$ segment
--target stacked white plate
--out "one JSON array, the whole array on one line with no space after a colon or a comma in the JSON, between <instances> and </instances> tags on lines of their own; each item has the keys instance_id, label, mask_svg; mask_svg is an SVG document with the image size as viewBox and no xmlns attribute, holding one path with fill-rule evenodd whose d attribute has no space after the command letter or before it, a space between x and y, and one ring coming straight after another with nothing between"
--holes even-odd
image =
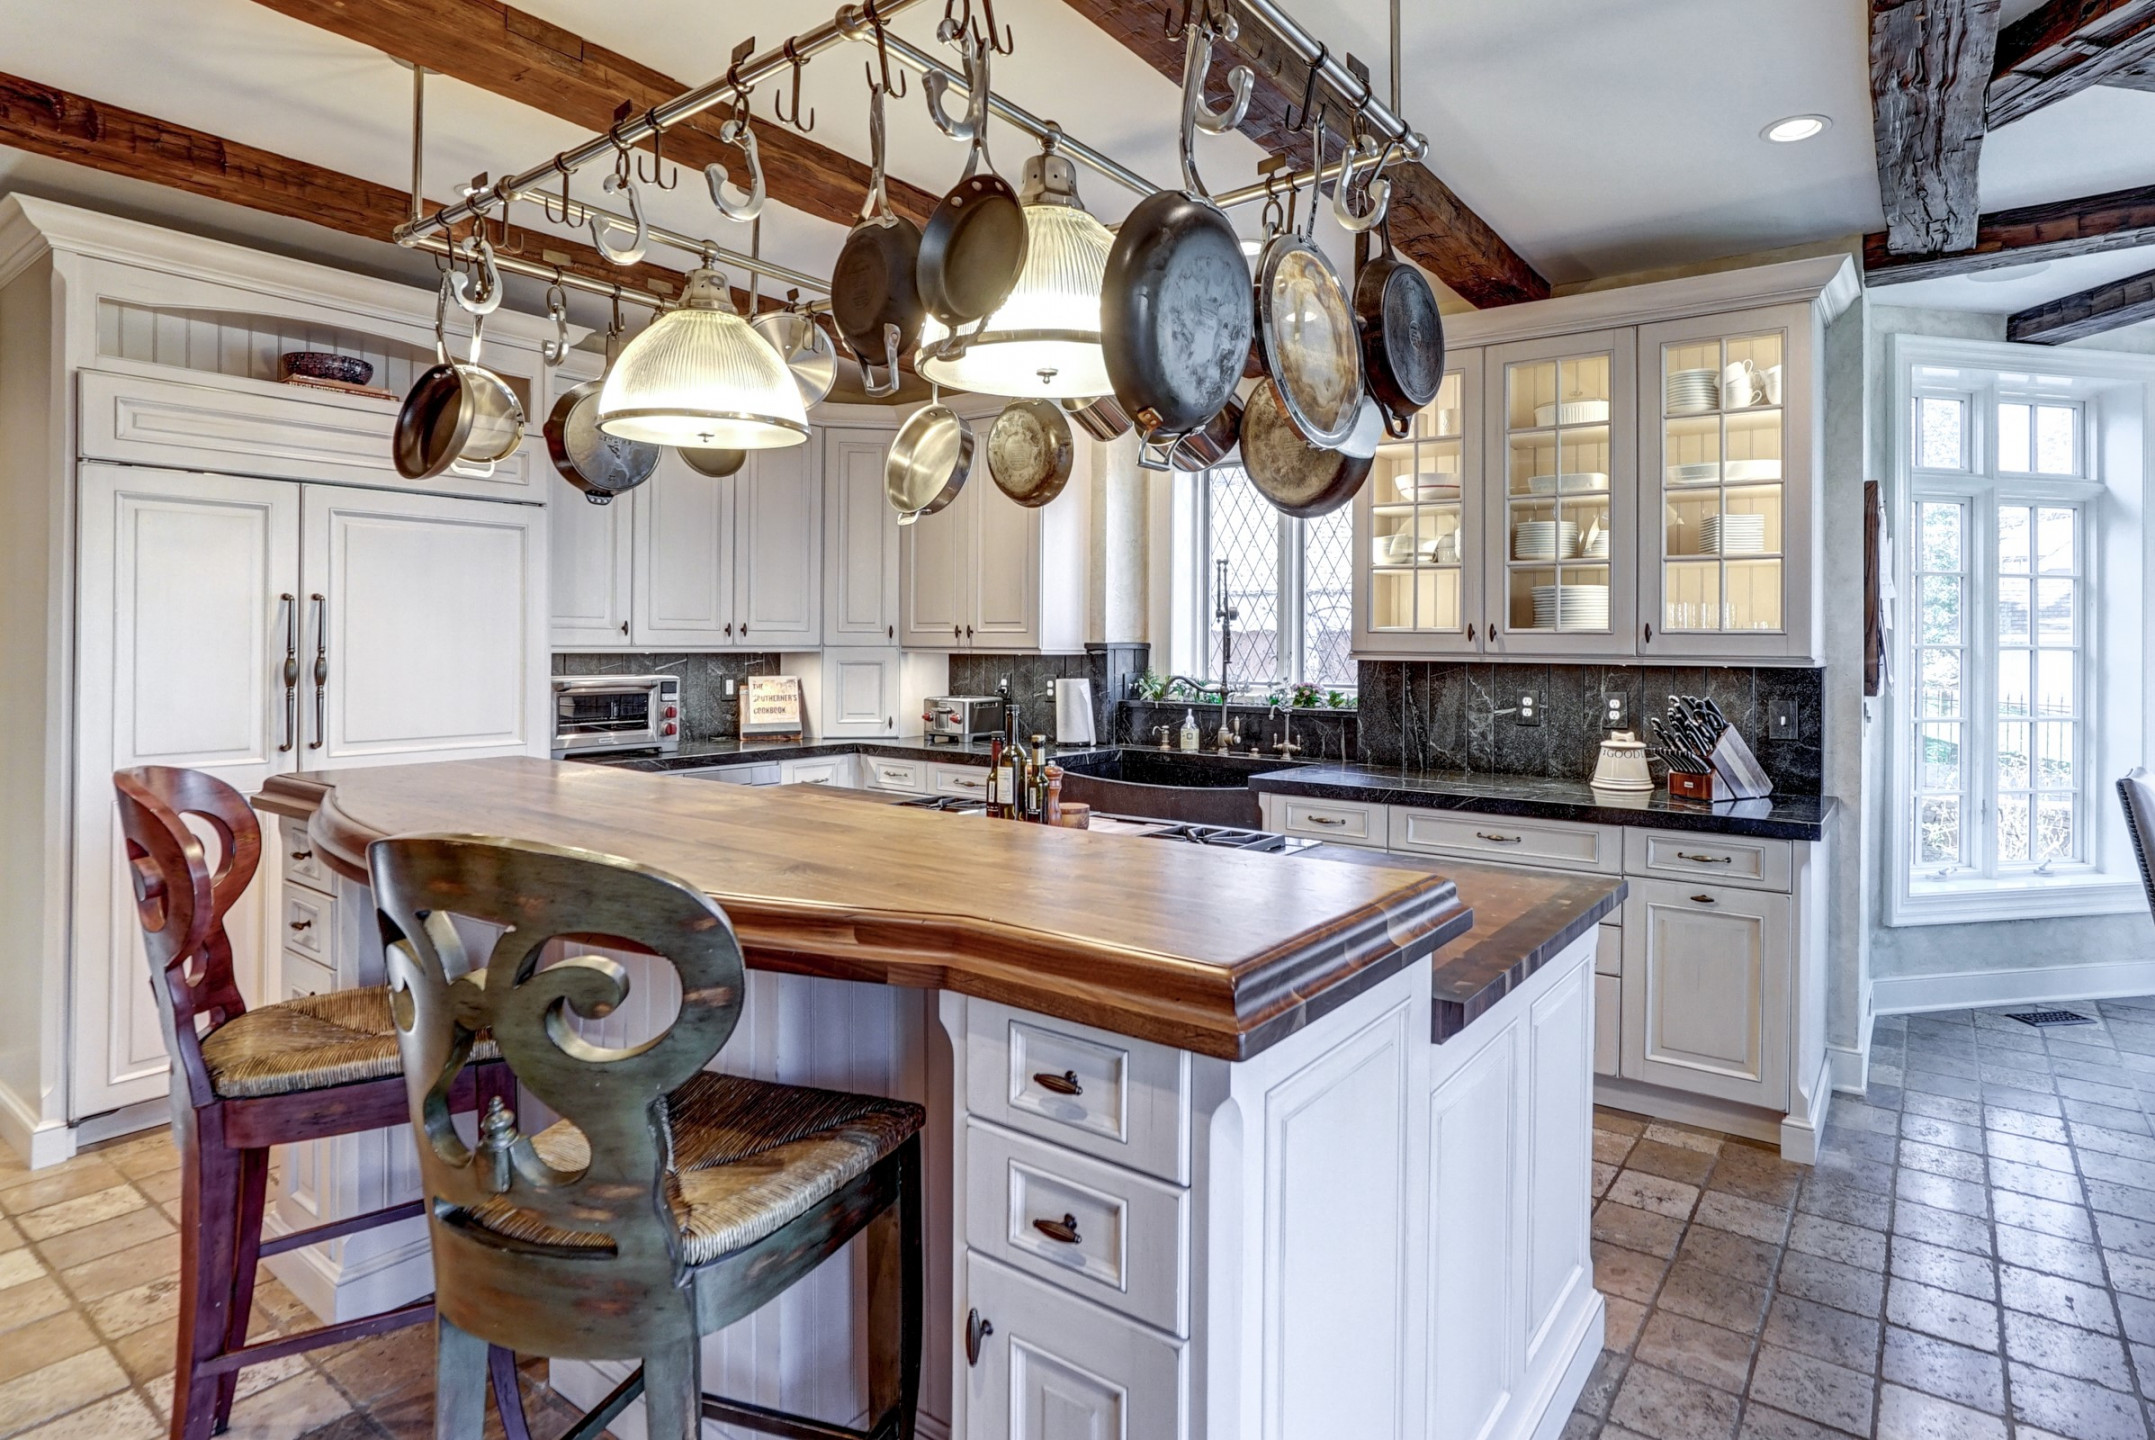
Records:
<instances>
[{"instance_id":1,"label":"stacked white plate","mask_svg":"<svg viewBox=\"0 0 2155 1440\"><path fill-rule=\"evenodd\" d=\"M1765 515L1732 513L1707 517L1700 524L1700 540L1702 553L1727 555L1763 553L1765 547Z\"/></svg>"},{"instance_id":2,"label":"stacked white plate","mask_svg":"<svg viewBox=\"0 0 2155 1440\"><path fill-rule=\"evenodd\" d=\"M1578 525L1572 521L1524 521L1516 524L1514 536L1514 559L1526 561L1547 561L1575 556L1578 545Z\"/></svg>"},{"instance_id":3,"label":"stacked white plate","mask_svg":"<svg viewBox=\"0 0 2155 1440\"><path fill-rule=\"evenodd\" d=\"M1578 553L1582 557L1590 559L1608 559L1610 552L1610 531L1605 527L1593 532L1593 538L1584 543Z\"/></svg>"},{"instance_id":4,"label":"stacked white plate","mask_svg":"<svg viewBox=\"0 0 2155 1440\"><path fill-rule=\"evenodd\" d=\"M1667 483L1674 485L1708 484L1716 482L1721 476L1722 468L1719 462L1701 462L1672 465L1667 468Z\"/></svg>"},{"instance_id":5,"label":"stacked white plate","mask_svg":"<svg viewBox=\"0 0 2155 1440\"><path fill-rule=\"evenodd\" d=\"M1778 458L1763 459L1730 460L1725 464L1726 478L1731 483L1779 480L1782 476L1782 461Z\"/></svg>"},{"instance_id":6,"label":"stacked white plate","mask_svg":"<svg viewBox=\"0 0 2155 1440\"><path fill-rule=\"evenodd\" d=\"M1607 422L1610 414L1610 402L1604 399L1566 401L1561 404L1546 404L1537 407L1534 414L1536 427L1583 425Z\"/></svg>"},{"instance_id":7,"label":"stacked white plate","mask_svg":"<svg viewBox=\"0 0 2155 1440\"><path fill-rule=\"evenodd\" d=\"M1567 472L1560 475L1554 474L1535 475L1528 478L1528 494L1543 496L1547 495L1604 492L1610 488L1610 476L1603 472Z\"/></svg>"},{"instance_id":8,"label":"stacked white plate","mask_svg":"<svg viewBox=\"0 0 2155 1440\"><path fill-rule=\"evenodd\" d=\"M1672 372L1667 379L1667 412L1674 415L1686 415L1710 412L1719 409L1720 379L1718 370L1709 367Z\"/></svg>"},{"instance_id":9,"label":"stacked white plate","mask_svg":"<svg viewBox=\"0 0 2155 1440\"><path fill-rule=\"evenodd\" d=\"M1532 592L1536 628L1545 629L1580 630L1607 629L1609 622L1609 588L1605 585L1566 584L1560 588L1554 585L1534 586Z\"/></svg>"},{"instance_id":10,"label":"stacked white plate","mask_svg":"<svg viewBox=\"0 0 2155 1440\"><path fill-rule=\"evenodd\" d=\"M1461 496L1461 484L1456 475L1439 472L1424 472L1411 476L1402 476L1397 483L1402 497L1424 503L1458 500Z\"/></svg>"}]
</instances>

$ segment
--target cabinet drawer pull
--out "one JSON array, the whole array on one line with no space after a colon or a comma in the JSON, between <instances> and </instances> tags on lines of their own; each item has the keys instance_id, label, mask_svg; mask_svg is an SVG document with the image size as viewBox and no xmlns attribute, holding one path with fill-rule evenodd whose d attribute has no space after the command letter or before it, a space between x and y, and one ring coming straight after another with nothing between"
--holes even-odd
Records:
<instances>
[{"instance_id":1,"label":"cabinet drawer pull","mask_svg":"<svg viewBox=\"0 0 2155 1440\"><path fill-rule=\"evenodd\" d=\"M966 1323L965 1340L967 1358L969 1367L978 1366L983 1341L995 1332L992 1323L975 1309L970 1309Z\"/></svg>"},{"instance_id":2,"label":"cabinet drawer pull","mask_svg":"<svg viewBox=\"0 0 2155 1440\"><path fill-rule=\"evenodd\" d=\"M1032 1222L1034 1228L1049 1239L1058 1243L1072 1245L1081 1243L1075 1216L1067 1212L1060 1220L1036 1219Z\"/></svg>"},{"instance_id":3,"label":"cabinet drawer pull","mask_svg":"<svg viewBox=\"0 0 2155 1440\"><path fill-rule=\"evenodd\" d=\"M301 920L297 921L289 922L289 928L296 932L304 931L312 927L313 920Z\"/></svg>"},{"instance_id":4,"label":"cabinet drawer pull","mask_svg":"<svg viewBox=\"0 0 2155 1440\"><path fill-rule=\"evenodd\" d=\"M977 790L984 788L984 782L978 779L953 777L950 783L958 787Z\"/></svg>"},{"instance_id":5,"label":"cabinet drawer pull","mask_svg":"<svg viewBox=\"0 0 2155 1440\"><path fill-rule=\"evenodd\" d=\"M1478 831L1476 837L1493 843L1506 844L1514 844L1523 843L1523 836L1510 836Z\"/></svg>"},{"instance_id":6,"label":"cabinet drawer pull","mask_svg":"<svg viewBox=\"0 0 2155 1440\"><path fill-rule=\"evenodd\" d=\"M827 784L829 780L829 776L818 776L810 778L805 778L801 783L813 785L820 785Z\"/></svg>"},{"instance_id":7,"label":"cabinet drawer pull","mask_svg":"<svg viewBox=\"0 0 2155 1440\"><path fill-rule=\"evenodd\" d=\"M1689 897L1693 902L1706 905L1712 905L1717 903L1713 896L1701 894L1696 894Z\"/></svg>"},{"instance_id":8,"label":"cabinet drawer pull","mask_svg":"<svg viewBox=\"0 0 2155 1440\"><path fill-rule=\"evenodd\" d=\"M1083 1094L1082 1086L1074 1070L1068 1070L1060 1075L1045 1073L1036 1073L1032 1078L1034 1082L1043 1088L1057 1094L1068 1096L1079 1096Z\"/></svg>"},{"instance_id":9,"label":"cabinet drawer pull","mask_svg":"<svg viewBox=\"0 0 2155 1440\"><path fill-rule=\"evenodd\" d=\"M1343 818L1322 816L1323 815L1309 815L1305 817L1312 824L1331 826L1339 826L1347 823Z\"/></svg>"},{"instance_id":10,"label":"cabinet drawer pull","mask_svg":"<svg viewBox=\"0 0 2155 1440\"><path fill-rule=\"evenodd\" d=\"M1677 858L1687 861L1699 863L1733 864L1733 857L1727 856L1715 856L1704 854L1697 854L1686 852L1677 852Z\"/></svg>"},{"instance_id":11,"label":"cabinet drawer pull","mask_svg":"<svg viewBox=\"0 0 2155 1440\"><path fill-rule=\"evenodd\" d=\"M303 863L312 859L314 854L311 850L297 850L290 852L290 858L295 862Z\"/></svg>"}]
</instances>

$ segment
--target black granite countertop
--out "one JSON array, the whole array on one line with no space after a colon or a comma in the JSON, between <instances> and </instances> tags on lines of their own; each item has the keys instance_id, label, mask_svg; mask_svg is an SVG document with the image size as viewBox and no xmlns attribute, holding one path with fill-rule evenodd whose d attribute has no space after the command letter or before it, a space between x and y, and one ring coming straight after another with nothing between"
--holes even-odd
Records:
<instances>
[{"instance_id":1,"label":"black granite countertop","mask_svg":"<svg viewBox=\"0 0 2155 1440\"><path fill-rule=\"evenodd\" d=\"M1778 795L1756 800L1707 803L1671 797L1664 789L1632 798L1598 792L1582 782L1528 776L1435 772L1360 765L1319 765L1265 773L1252 778L1251 787L1260 792L1521 817L1808 841L1820 840L1838 801L1830 796Z\"/></svg>"},{"instance_id":2,"label":"black granite countertop","mask_svg":"<svg viewBox=\"0 0 2155 1440\"><path fill-rule=\"evenodd\" d=\"M895 758L915 758L946 763L986 766L990 747L984 743L931 743L919 736L889 739L769 740L720 739L683 742L676 753L637 751L565 757L611 766L653 773L726 765L809 759L856 754ZM1072 756L1114 751L1114 745L1049 745L1051 755Z\"/></svg>"}]
</instances>

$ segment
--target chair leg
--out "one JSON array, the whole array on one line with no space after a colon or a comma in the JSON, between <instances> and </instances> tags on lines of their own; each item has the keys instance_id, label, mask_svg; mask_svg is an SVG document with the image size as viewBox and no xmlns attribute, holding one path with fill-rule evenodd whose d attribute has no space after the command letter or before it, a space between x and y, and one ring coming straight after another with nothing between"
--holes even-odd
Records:
<instances>
[{"instance_id":1,"label":"chair leg","mask_svg":"<svg viewBox=\"0 0 2155 1440\"><path fill-rule=\"evenodd\" d=\"M239 1209L235 1242L231 1308L226 1338L226 1350L238 1350L246 1344L251 1321L252 1296L257 1274L267 1187L269 1153L265 1148L239 1152ZM222 1434L228 1427L240 1372L228 1371L218 1377L214 1433Z\"/></svg>"},{"instance_id":2,"label":"chair leg","mask_svg":"<svg viewBox=\"0 0 2155 1440\"><path fill-rule=\"evenodd\" d=\"M699 1440L701 1431L702 1389L700 1370L700 1340L694 1337L644 1358L647 1440Z\"/></svg>"},{"instance_id":3,"label":"chair leg","mask_svg":"<svg viewBox=\"0 0 2155 1440\"><path fill-rule=\"evenodd\" d=\"M241 1167L239 1156L224 1147L219 1127L212 1121L210 1137L202 1136L199 1117L182 1138L182 1194L180 1296L170 1440L206 1440L216 1432L220 1382L200 1368L223 1351L228 1339L235 1277L236 1215L240 1205Z\"/></svg>"},{"instance_id":4,"label":"chair leg","mask_svg":"<svg viewBox=\"0 0 2155 1440\"><path fill-rule=\"evenodd\" d=\"M504 1347L489 1346L488 1363L493 1393L506 1440L530 1440L527 1417L524 1409L515 1352Z\"/></svg>"},{"instance_id":5,"label":"chair leg","mask_svg":"<svg viewBox=\"0 0 2155 1440\"><path fill-rule=\"evenodd\" d=\"M866 1230L870 1424L877 1439L913 1440L917 1416L924 1322L923 1212L918 1137L897 1152L898 1202L871 1221Z\"/></svg>"},{"instance_id":6,"label":"chair leg","mask_svg":"<svg viewBox=\"0 0 2155 1440\"><path fill-rule=\"evenodd\" d=\"M482 1339L461 1330L445 1318L437 1315L437 1365L434 1440L481 1440L484 1426L485 1397L488 1386L488 1344Z\"/></svg>"}]
</instances>

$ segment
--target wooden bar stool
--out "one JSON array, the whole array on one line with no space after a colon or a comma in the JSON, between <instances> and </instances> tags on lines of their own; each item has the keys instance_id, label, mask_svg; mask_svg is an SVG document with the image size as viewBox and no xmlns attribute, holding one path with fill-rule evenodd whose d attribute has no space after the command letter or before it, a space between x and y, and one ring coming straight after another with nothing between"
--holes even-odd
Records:
<instances>
[{"instance_id":1,"label":"wooden bar stool","mask_svg":"<svg viewBox=\"0 0 2155 1440\"><path fill-rule=\"evenodd\" d=\"M305 997L248 1009L235 984L225 919L254 877L262 850L260 824L240 792L212 776L184 769L145 766L113 775L128 865L173 1074L171 1097L174 1136L182 1157L180 1313L171 1424L172 1440L199 1440L227 1429L240 1368L426 1321L434 1313L431 1300L250 1345L247 1334L258 1259L419 1215L415 1200L265 1240L262 1235L270 1147L392 1126L407 1119L401 1064L386 989L375 987ZM513 1078L485 1042L448 1102L461 1110L513 1093ZM527 1440L512 1354L490 1359L511 1440ZM220 855L213 871L189 816L215 835Z\"/></svg>"},{"instance_id":2,"label":"wooden bar stool","mask_svg":"<svg viewBox=\"0 0 2155 1440\"><path fill-rule=\"evenodd\" d=\"M563 1438L594 1436L642 1390L651 1440L696 1440L703 1417L770 1434L831 1440L911 1440L917 1407L923 1300L920 1107L885 1099L755 1081L706 1071L738 1021L744 980L741 949L724 911L682 881L620 859L539 844L473 837L425 836L379 840L368 851L433 1240L438 1336L436 1440L477 1440L482 1428L487 1345L557 1357L641 1360L641 1367ZM699 1339L761 1308L862 1231L868 1252L869 1429L857 1430L703 1392ZM628 996L628 972L614 960L576 953L539 968L555 939L651 952L679 971L682 1001L669 1029L643 1044L608 1049L579 1036L568 1017L602 1018ZM526 1091L565 1119L525 1137L506 1108L491 1102L471 1147L456 1133L446 1101L487 1032ZM503 928L486 956L469 955L452 915Z\"/></svg>"}]
</instances>

